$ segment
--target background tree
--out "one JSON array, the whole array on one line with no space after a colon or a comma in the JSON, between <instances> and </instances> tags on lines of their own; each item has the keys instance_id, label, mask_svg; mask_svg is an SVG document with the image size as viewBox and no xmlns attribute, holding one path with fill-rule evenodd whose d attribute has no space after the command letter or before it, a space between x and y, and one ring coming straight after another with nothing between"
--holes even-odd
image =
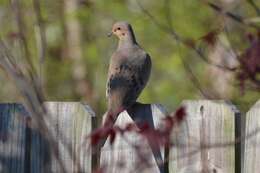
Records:
<instances>
[{"instance_id":1,"label":"background tree","mask_svg":"<svg viewBox=\"0 0 260 173\"><path fill-rule=\"evenodd\" d=\"M127 20L133 25L139 42L143 45L145 50L150 53L153 61L153 68L151 80L141 96L139 101L146 102L159 102L166 106L169 110L173 110L183 99L212 98L223 98L234 102L245 110L260 97L259 86L251 85L250 79L246 80L245 89L242 94L238 75L242 54L252 45L248 38L249 34L255 39L258 31L259 19L259 1L227 1L220 1L211 3L204 0L192 2L188 1L166 0L162 1L148 0L137 1L133 0L126 0L122 1L116 0L107 1L99 0L66 0L46 1L34 0L30 1L24 0L0 0L0 36L8 44L15 55L24 55L35 67L34 73L42 73L43 88L47 96L46 100L73 101L84 101L90 104L100 116L104 112L106 107L105 90L106 76L110 56L116 45L116 38L106 38L106 33L110 31L113 23L119 20ZM0 76L1 87L0 94L0 102L19 102L20 97L5 73L1 71ZM25 64L24 58L16 60L21 65Z\"/></svg>"}]
</instances>

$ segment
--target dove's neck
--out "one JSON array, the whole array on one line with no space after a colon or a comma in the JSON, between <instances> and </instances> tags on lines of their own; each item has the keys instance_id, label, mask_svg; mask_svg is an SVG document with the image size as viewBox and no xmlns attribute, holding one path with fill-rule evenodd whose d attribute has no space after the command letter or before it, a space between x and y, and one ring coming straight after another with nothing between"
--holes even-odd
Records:
<instances>
[{"instance_id":1,"label":"dove's neck","mask_svg":"<svg viewBox=\"0 0 260 173\"><path fill-rule=\"evenodd\" d=\"M134 32L130 32L130 33L126 35L122 38L119 39L118 48L119 49L130 48L135 45L137 44L135 37L133 33Z\"/></svg>"}]
</instances>

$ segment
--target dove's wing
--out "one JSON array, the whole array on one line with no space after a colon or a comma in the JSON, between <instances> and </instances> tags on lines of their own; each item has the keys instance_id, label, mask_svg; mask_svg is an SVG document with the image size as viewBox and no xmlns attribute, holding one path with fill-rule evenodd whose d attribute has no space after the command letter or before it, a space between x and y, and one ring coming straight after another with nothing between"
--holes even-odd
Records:
<instances>
[{"instance_id":1,"label":"dove's wing","mask_svg":"<svg viewBox=\"0 0 260 173\"><path fill-rule=\"evenodd\" d=\"M108 107L112 112L116 111L122 107L126 109L134 103L138 97L145 86L149 78L151 69L151 60L149 55L142 50L139 50L134 53L127 56L123 56L120 52L112 56L108 77L107 88Z\"/></svg>"}]
</instances>

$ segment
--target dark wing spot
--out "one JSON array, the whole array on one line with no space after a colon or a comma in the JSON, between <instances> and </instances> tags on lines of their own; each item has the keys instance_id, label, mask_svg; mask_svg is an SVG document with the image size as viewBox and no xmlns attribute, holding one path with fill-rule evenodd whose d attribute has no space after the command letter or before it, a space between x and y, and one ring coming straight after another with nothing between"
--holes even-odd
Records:
<instances>
[{"instance_id":1,"label":"dark wing spot","mask_svg":"<svg viewBox=\"0 0 260 173\"><path fill-rule=\"evenodd\" d=\"M134 103L135 103L135 102L139 95L139 87L137 86L131 86L125 96L124 101L123 99L123 104L125 107L129 107L130 106Z\"/></svg>"},{"instance_id":2,"label":"dark wing spot","mask_svg":"<svg viewBox=\"0 0 260 173\"><path fill-rule=\"evenodd\" d=\"M123 64L119 66L120 72L125 71L123 72L127 71L131 71L132 69L129 65L125 64Z\"/></svg>"},{"instance_id":3,"label":"dark wing spot","mask_svg":"<svg viewBox=\"0 0 260 173\"><path fill-rule=\"evenodd\" d=\"M140 85L144 85L144 82L142 77L141 76L140 74L139 76L139 81Z\"/></svg>"},{"instance_id":4,"label":"dark wing spot","mask_svg":"<svg viewBox=\"0 0 260 173\"><path fill-rule=\"evenodd\" d=\"M129 83L129 79L124 76L123 76L119 74L114 74L116 75L112 75L110 78L108 84L109 82L109 86L108 87L111 91L112 93L112 91L117 89L120 88L128 87Z\"/></svg>"},{"instance_id":5,"label":"dark wing spot","mask_svg":"<svg viewBox=\"0 0 260 173\"><path fill-rule=\"evenodd\" d=\"M137 81L135 77L132 78L132 83L133 87L137 86L138 82L137 84Z\"/></svg>"},{"instance_id":6,"label":"dark wing spot","mask_svg":"<svg viewBox=\"0 0 260 173\"><path fill-rule=\"evenodd\" d=\"M138 92L139 91L139 87L137 86L135 86L135 92Z\"/></svg>"},{"instance_id":7,"label":"dark wing spot","mask_svg":"<svg viewBox=\"0 0 260 173\"><path fill-rule=\"evenodd\" d=\"M130 71L130 66L126 65L125 64L125 69L129 71Z\"/></svg>"},{"instance_id":8,"label":"dark wing spot","mask_svg":"<svg viewBox=\"0 0 260 173\"><path fill-rule=\"evenodd\" d=\"M120 65L119 69L120 67L120 71L123 69L123 65Z\"/></svg>"}]
</instances>

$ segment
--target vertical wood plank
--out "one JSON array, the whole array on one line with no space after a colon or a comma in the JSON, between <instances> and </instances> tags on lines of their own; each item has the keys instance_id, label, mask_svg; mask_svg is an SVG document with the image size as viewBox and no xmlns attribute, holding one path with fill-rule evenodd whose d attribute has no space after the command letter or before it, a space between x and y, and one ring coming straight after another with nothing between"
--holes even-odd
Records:
<instances>
[{"instance_id":1,"label":"vertical wood plank","mask_svg":"<svg viewBox=\"0 0 260 173\"><path fill-rule=\"evenodd\" d=\"M26 120L29 116L22 105L18 104L13 104L0 104L0 172L7 173L26 173L30 171L28 162L29 154L26 150L26 146L28 145L28 137L27 130L28 128L26 124Z\"/></svg>"},{"instance_id":2,"label":"vertical wood plank","mask_svg":"<svg viewBox=\"0 0 260 173\"><path fill-rule=\"evenodd\" d=\"M245 114L241 114L241 135L240 137L241 141L240 139L241 149L241 173L244 173L244 169L245 163L244 165L245 161L244 163L245 155L245 139L244 139L246 132L246 116Z\"/></svg>"},{"instance_id":3,"label":"vertical wood plank","mask_svg":"<svg viewBox=\"0 0 260 173\"><path fill-rule=\"evenodd\" d=\"M240 113L239 112L236 116L235 114L235 139L238 141L235 144L235 173L242 173L244 161L244 144L245 144L244 140L241 140L242 136L243 138L245 134L245 116Z\"/></svg>"},{"instance_id":4,"label":"vertical wood plank","mask_svg":"<svg viewBox=\"0 0 260 173\"><path fill-rule=\"evenodd\" d=\"M138 134L133 132L127 132L126 134L117 136L112 146L110 144L108 139L101 150L101 155L100 162L101 166L104 166L106 173L125 173L132 172L153 173L164 172L163 164L158 165L157 163L162 163L164 160L164 148L157 149L158 153L154 150L152 151L146 139ZM147 105L149 104L139 104L134 107L132 111L125 111L120 114L115 122L115 126L124 127L129 123L148 123L150 127L159 128L160 124L160 120L166 116L166 111L161 105L157 104ZM142 156L138 155L134 146L139 146L140 151ZM149 166L148 168L144 163L145 159L148 162ZM141 158L144 156L146 158ZM156 164L156 160L158 161Z\"/></svg>"},{"instance_id":5,"label":"vertical wood plank","mask_svg":"<svg viewBox=\"0 0 260 173\"><path fill-rule=\"evenodd\" d=\"M203 147L209 145L218 143L219 144L235 140L235 116L239 116L239 112L233 105L220 101L214 101L201 100L197 101L184 101L182 105L185 106L187 114L185 121L181 124L179 128L175 130L172 137L173 139L173 143L178 146L170 148L170 172L181 172L185 173L196 172L208 172L212 173L227 172L231 173L234 172L235 156L234 150L235 150L234 146L213 148Z\"/></svg>"},{"instance_id":6,"label":"vertical wood plank","mask_svg":"<svg viewBox=\"0 0 260 173\"><path fill-rule=\"evenodd\" d=\"M46 102L45 105L49 113L45 120L48 126L53 134L56 138L58 142L59 149L58 154L65 166L67 172L72 173L81 171L85 173L91 173L91 150L87 150L86 146L83 146L87 135L91 132L92 125L91 120L94 114L91 108L78 102ZM32 149L31 154L32 161L31 166L32 172L59 172L61 171L57 162L53 156L50 156L48 143L46 141L39 133L35 132L34 131L32 139Z\"/></svg>"},{"instance_id":7,"label":"vertical wood plank","mask_svg":"<svg viewBox=\"0 0 260 173\"><path fill-rule=\"evenodd\" d=\"M245 145L244 164L244 173L258 173L260 169L260 154L259 156L260 150L260 103L260 99L255 105L251 107L251 109L247 112L246 117L246 136Z\"/></svg>"}]
</instances>

